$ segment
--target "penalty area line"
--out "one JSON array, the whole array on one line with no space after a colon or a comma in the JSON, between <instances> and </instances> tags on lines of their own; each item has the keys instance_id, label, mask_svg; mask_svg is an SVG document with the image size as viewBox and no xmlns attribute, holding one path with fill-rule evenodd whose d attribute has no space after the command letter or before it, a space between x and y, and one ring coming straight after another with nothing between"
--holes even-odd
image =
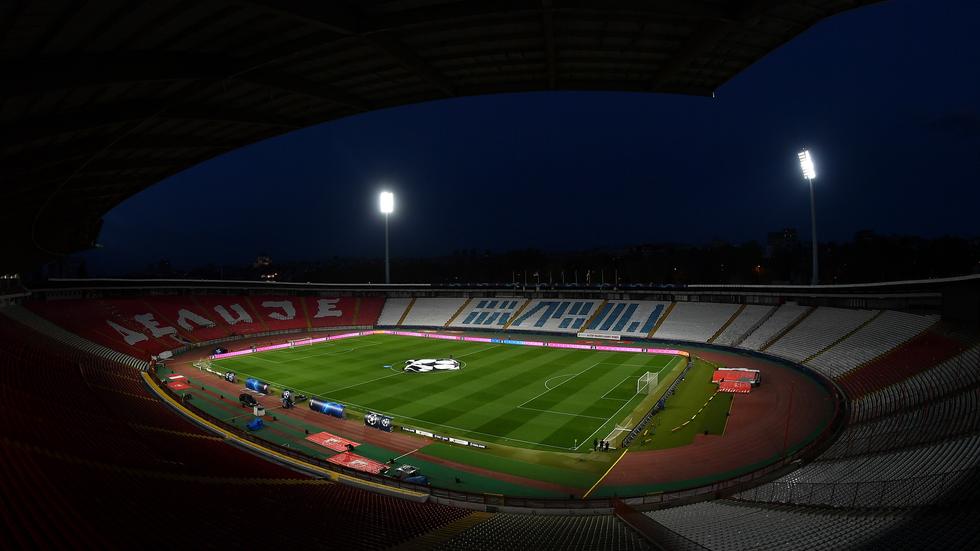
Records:
<instances>
[{"instance_id":1,"label":"penalty area line","mask_svg":"<svg viewBox=\"0 0 980 551\"><path fill-rule=\"evenodd\" d=\"M554 390L578 376L590 370L600 364L602 362L597 362L584 370L573 374L565 374L567 375L571 375L571 377L551 388L547 388L547 382L553 379L564 375L555 376L545 382L546 389L545 391L522 403L518 407L522 407L553 390Z\"/></svg>"},{"instance_id":2,"label":"penalty area line","mask_svg":"<svg viewBox=\"0 0 980 551\"><path fill-rule=\"evenodd\" d=\"M632 397L628 399L614 398L607 398L608 394L616 390L621 386L623 382L630 378L635 377L640 377L638 376L631 376L633 375L625 377L617 383L598 399L608 399L622 401L627 401L632 400Z\"/></svg>"},{"instance_id":3,"label":"penalty area line","mask_svg":"<svg viewBox=\"0 0 980 551\"><path fill-rule=\"evenodd\" d=\"M546 413L576 417L580 417L599 420L606 420L605 418L594 416L564 412L534 408L523 406L518 406L517 409L521 409L539 412Z\"/></svg>"}]
</instances>

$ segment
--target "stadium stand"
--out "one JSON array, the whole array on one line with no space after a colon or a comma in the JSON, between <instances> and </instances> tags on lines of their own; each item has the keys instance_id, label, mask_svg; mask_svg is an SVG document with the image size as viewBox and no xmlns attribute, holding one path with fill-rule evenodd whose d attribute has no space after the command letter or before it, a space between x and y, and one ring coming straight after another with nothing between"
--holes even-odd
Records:
<instances>
[{"instance_id":1,"label":"stadium stand","mask_svg":"<svg viewBox=\"0 0 980 551\"><path fill-rule=\"evenodd\" d=\"M811 308L792 302L787 302L781 306L757 328L742 341L738 346L753 350L761 350L782 332L799 320L809 312Z\"/></svg>"},{"instance_id":2,"label":"stadium stand","mask_svg":"<svg viewBox=\"0 0 980 551\"><path fill-rule=\"evenodd\" d=\"M972 435L947 441L899 450L842 459L820 459L774 481L737 494L738 499L756 501L837 507L877 508L882 507L909 507L933 504L945 499L958 500L962 495L945 495L973 475L980 460L980 435ZM975 492L976 487L966 491Z\"/></svg>"},{"instance_id":3,"label":"stadium stand","mask_svg":"<svg viewBox=\"0 0 980 551\"><path fill-rule=\"evenodd\" d=\"M822 549L854 549L871 542L902 522L906 516L900 513L844 513L783 506L753 506L729 500L718 500L646 513L648 516L668 528L706 548L718 550L769 549L773 550Z\"/></svg>"},{"instance_id":4,"label":"stadium stand","mask_svg":"<svg viewBox=\"0 0 980 551\"><path fill-rule=\"evenodd\" d=\"M798 361L802 361L831 346L871 320L879 312L871 310L854 310L838 308L819 307L767 349L768 353Z\"/></svg>"},{"instance_id":5,"label":"stadium stand","mask_svg":"<svg viewBox=\"0 0 980 551\"><path fill-rule=\"evenodd\" d=\"M939 363L935 367L923 366L921 371L904 380L863 395L851 403L851 422L861 422L908 409L922 407L941 397L954 394L974 386L980 385L980 347L974 347Z\"/></svg>"},{"instance_id":6,"label":"stadium stand","mask_svg":"<svg viewBox=\"0 0 980 551\"><path fill-rule=\"evenodd\" d=\"M677 303L661 326L657 330L652 337L656 338L702 342L707 342L732 316L738 310L738 305L721 303Z\"/></svg>"},{"instance_id":7,"label":"stadium stand","mask_svg":"<svg viewBox=\"0 0 980 551\"><path fill-rule=\"evenodd\" d=\"M601 307L585 330L590 332L603 334L618 335L625 337L645 338L663 315L670 303L658 301L607 301Z\"/></svg>"},{"instance_id":8,"label":"stadium stand","mask_svg":"<svg viewBox=\"0 0 980 551\"><path fill-rule=\"evenodd\" d=\"M962 342L932 331L926 331L873 360L836 378L851 399L857 399L866 394L899 382L912 376L962 352L966 348Z\"/></svg>"},{"instance_id":9,"label":"stadium stand","mask_svg":"<svg viewBox=\"0 0 980 551\"><path fill-rule=\"evenodd\" d=\"M581 331L590 317L594 315L602 300L577 300L573 301L540 299L534 299L520 313L509 326L510 330L527 331L574 333Z\"/></svg>"},{"instance_id":10,"label":"stadium stand","mask_svg":"<svg viewBox=\"0 0 980 551\"><path fill-rule=\"evenodd\" d=\"M197 301L194 296L162 296L158 297L147 298L145 302L152 302L154 310L167 325L177 328L180 333L190 340L200 342L206 342L226 338L232 335L233 331L230 327L217 312L211 311Z\"/></svg>"},{"instance_id":11,"label":"stadium stand","mask_svg":"<svg viewBox=\"0 0 980 551\"><path fill-rule=\"evenodd\" d=\"M0 388L5 401L5 419L0 429L0 484L16 518L6 518L21 529L23 547L63 544L68 547L128 547L146 537L148 519L191 547L227 546L230 542L249 547L257 542L366 549L392 546L467 515L469 511L444 505L411 502L338 484L308 479L298 473L238 449L177 416L145 388L136 370L61 345L0 315ZM275 524L275 530L242 530L242 521L261 510L263 523ZM322 528L322 533L307 530L312 524ZM302 531L302 537L289 535L291 529Z\"/></svg>"},{"instance_id":12,"label":"stadium stand","mask_svg":"<svg viewBox=\"0 0 980 551\"><path fill-rule=\"evenodd\" d=\"M359 327L370 327L376 325L381 314L382 309L386 301L384 297L360 297L358 301L353 321L353 325ZM335 324L327 325L325 317L322 323L314 317L313 322L313 327L322 327L335 326ZM338 325L343 325L342 321Z\"/></svg>"},{"instance_id":13,"label":"stadium stand","mask_svg":"<svg viewBox=\"0 0 980 551\"><path fill-rule=\"evenodd\" d=\"M442 298L424 297L416 299L411 309L402 321L400 326L413 327L428 327L439 328L443 327L465 302L466 298Z\"/></svg>"},{"instance_id":14,"label":"stadium stand","mask_svg":"<svg viewBox=\"0 0 980 551\"><path fill-rule=\"evenodd\" d=\"M140 300L82 300L73 299L56 301L31 301L24 304L28 309L81 337L124 353L131 354L140 359L145 359L151 354L155 354L186 344L186 339L174 330L155 338L142 332L148 328L134 321L136 315L150 314ZM154 320L143 320L152 325Z\"/></svg>"},{"instance_id":15,"label":"stadium stand","mask_svg":"<svg viewBox=\"0 0 980 551\"><path fill-rule=\"evenodd\" d=\"M496 298L475 298L467 305L451 323L449 327L458 328L478 328L499 329L503 328L515 313L526 303L527 299L512 297L498 297Z\"/></svg>"},{"instance_id":16,"label":"stadium stand","mask_svg":"<svg viewBox=\"0 0 980 551\"><path fill-rule=\"evenodd\" d=\"M607 515L557 516L547 515L537 516L501 513L465 531L437 548L446 551L481 549L529 549L562 551L568 549L622 550L627 551L653 549L650 545L615 517Z\"/></svg>"},{"instance_id":17,"label":"stadium stand","mask_svg":"<svg viewBox=\"0 0 980 551\"><path fill-rule=\"evenodd\" d=\"M385 302L377 322L377 326L386 327L396 326L406 313L406 311L412 303L414 299L408 298L388 298Z\"/></svg>"},{"instance_id":18,"label":"stadium stand","mask_svg":"<svg viewBox=\"0 0 980 551\"><path fill-rule=\"evenodd\" d=\"M719 335L711 342L722 345L735 345L742 341L748 334L756 329L776 308L771 306L751 305L746 305L745 307Z\"/></svg>"},{"instance_id":19,"label":"stadium stand","mask_svg":"<svg viewBox=\"0 0 980 551\"><path fill-rule=\"evenodd\" d=\"M36 318L42 317L82 339L75 344L85 350L85 340L144 361L149 355L190 345L247 335L317 330L358 325L374 326L381 308L383 298L319 297L294 297L270 295L236 296L189 295L179 296L146 297L142 299L112 299L29 301L24 307L7 308L9 314L51 336L56 333ZM67 337L55 338L64 342Z\"/></svg>"},{"instance_id":20,"label":"stadium stand","mask_svg":"<svg viewBox=\"0 0 980 551\"><path fill-rule=\"evenodd\" d=\"M4 315L52 339L77 349L88 352L93 355L141 370L148 369L148 362L143 361L80 337L37 315L19 305L11 305L0 310L0 315Z\"/></svg>"},{"instance_id":21,"label":"stadium stand","mask_svg":"<svg viewBox=\"0 0 980 551\"><path fill-rule=\"evenodd\" d=\"M903 448L947 439L980 431L980 388L975 387L956 393L947 393L938 398L929 401L926 407L900 411L865 422L850 424L829 449L821 455L821 459L836 459Z\"/></svg>"},{"instance_id":22,"label":"stadium stand","mask_svg":"<svg viewBox=\"0 0 980 551\"><path fill-rule=\"evenodd\" d=\"M938 316L923 316L893 311L885 311L868 323L827 350L806 362L830 377L837 377L859 365L873 360L917 335L938 321Z\"/></svg>"}]
</instances>

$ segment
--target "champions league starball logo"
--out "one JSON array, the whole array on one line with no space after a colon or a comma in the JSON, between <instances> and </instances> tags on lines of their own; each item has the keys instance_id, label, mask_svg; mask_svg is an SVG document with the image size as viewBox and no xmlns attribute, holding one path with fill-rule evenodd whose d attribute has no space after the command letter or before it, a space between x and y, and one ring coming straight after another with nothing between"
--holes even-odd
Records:
<instances>
[{"instance_id":1,"label":"champions league starball logo","mask_svg":"<svg viewBox=\"0 0 980 551\"><path fill-rule=\"evenodd\" d=\"M460 363L454 359L411 359L405 361L404 372L423 373L435 371L452 371L460 369Z\"/></svg>"},{"instance_id":2,"label":"champions league starball logo","mask_svg":"<svg viewBox=\"0 0 980 551\"><path fill-rule=\"evenodd\" d=\"M364 418L365 424L370 427L387 432L391 432L392 428L392 418L384 415L373 412L368 412Z\"/></svg>"}]
</instances>

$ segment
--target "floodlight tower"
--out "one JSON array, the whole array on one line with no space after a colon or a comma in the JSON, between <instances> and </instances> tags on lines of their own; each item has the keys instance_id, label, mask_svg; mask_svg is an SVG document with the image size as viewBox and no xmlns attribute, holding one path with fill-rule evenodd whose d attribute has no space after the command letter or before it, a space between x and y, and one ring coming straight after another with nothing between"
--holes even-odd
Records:
<instances>
[{"instance_id":1,"label":"floodlight tower","mask_svg":"<svg viewBox=\"0 0 980 551\"><path fill-rule=\"evenodd\" d=\"M389 215L394 211L394 196L392 192L383 191L380 195L380 210L385 216L385 283L390 285L390 269L389 246Z\"/></svg>"},{"instance_id":2,"label":"floodlight tower","mask_svg":"<svg viewBox=\"0 0 980 551\"><path fill-rule=\"evenodd\" d=\"M810 152L805 148L797 154L798 156L804 178L808 181L810 193L811 219L812 249L812 268L811 285L818 285L818 246L815 213L815 199L813 181L816 177L814 165Z\"/></svg>"}]
</instances>

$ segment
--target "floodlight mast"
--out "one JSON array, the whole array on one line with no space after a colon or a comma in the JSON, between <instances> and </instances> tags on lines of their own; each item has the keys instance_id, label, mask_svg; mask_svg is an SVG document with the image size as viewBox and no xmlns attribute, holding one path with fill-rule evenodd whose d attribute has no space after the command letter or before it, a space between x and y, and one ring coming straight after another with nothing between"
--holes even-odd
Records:
<instances>
[{"instance_id":1,"label":"floodlight mast","mask_svg":"<svg viewBox=\"0 0 980 551\"><path fill-rule=\"evenodd\" d=\"M812 252L812 266L811 285L818 285L818 247L815 212L815 196L814 192L813 181L816 177L814 164L811 156L808 150L805 148L797 154L798 156L804 178L808 181L810 194L811 218Z\"/></svg>"},{"instance_id":2,"label":"floodlight mast","mask_svg":"<svg viewBox=\"0 0 980 551\"><path fill-rule=\"evenodd\" d=\"M385 283L390 285L390 268L389 245L389 215L394 211L394 196L392 192L383 191L380 195L380 210L385 216Z\"/></svg>"}]
</instances>

